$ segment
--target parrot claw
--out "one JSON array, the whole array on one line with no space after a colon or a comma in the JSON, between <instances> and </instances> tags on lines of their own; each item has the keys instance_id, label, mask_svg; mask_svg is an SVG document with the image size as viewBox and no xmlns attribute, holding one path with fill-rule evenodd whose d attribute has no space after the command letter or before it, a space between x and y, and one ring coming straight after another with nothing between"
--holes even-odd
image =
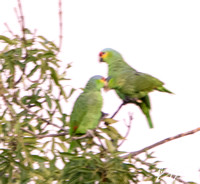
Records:
<instances>
[{"instance_id":1,"label":"parrot claw","mask_svg":"<svg viewBox=\"0 0 200 184\"><path fill-rule=\"evenodd\" d=\"M138 99L136 99L137 104L138 103L142 103L142 100Z\"/></svg>"},{"instance_id":2,"label":"parrot claw","mask_svg":"<svg viewBox=\"0 0 200 184\"><path fill-rule=\"evenodd\" d=\"M81 136L76 137L72 137L72 140L78 140L91 137L95 137L94 130L87 130L86 134L85 134Z\"/></svg>"},{"instance_id":3,"label":"parrot claw","mask_svg":"<svg viewBox=\"0 0 200 184\"><path fill-rule=\"evenodd\" d=\"M137 98L128 98L124 100L123 101L124 106L125 105L129 103L136 103L134 104L142 103L142 100Z\"/></svg>"},{"instance_id":4,"label":"parrot claw","mask_svg":"<svg viewBox=\"0 0 200 184\"><path fill-rule=\"evenodd\" d=\"M87 130L87 134L86 132L87 137L95 137L94 131L92 130Z\"/></svg>"}]
</instances>

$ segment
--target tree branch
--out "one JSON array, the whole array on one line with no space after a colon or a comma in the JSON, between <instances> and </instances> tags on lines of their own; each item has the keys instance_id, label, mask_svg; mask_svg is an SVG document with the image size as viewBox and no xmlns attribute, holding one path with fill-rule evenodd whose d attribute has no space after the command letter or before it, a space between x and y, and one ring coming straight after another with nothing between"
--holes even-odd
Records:
<instances>
[{"instance_id":1,"label":"tree branch","mask_svg":"<svg viewBox=\"0 0 200 184\"><path fill-rule=\"evenodd\" d=\"M128 154L121 157L125 159L128 158L133 157L153 148L163 144L179 138L189 135L193 134L199 131L200 131L200 127L197 128L190 131L188 131L184 133L179 134L175 136L167 138L151 145L146 147L142 149L137 151L131 152Z\"/></svg>"},{"instance_id":2,"label":"tree branch","mask_svg":"<svg viewBox=\"0 0 200 184\"><path fill-rule=\"evenodd\" d=\"M4 23L4 24L8 31L13 37L14 35L14 34L11 30L7 23Z\"/></svg>"},{"instance_id":3,"label":"tree branch","mask_svg":"<svg viewBox=\"0 0 200 184\"><path fill-rule=\"evenodd\" d=\"M62 0L59 0L59 25L60 29L59 42L59 51L61 51L62 43L63 33L63 29L62 14Z\"/></svg>"},{"instance_id":4,"label":"tree branch","mask_svg":"<svg viewBox=\"0 0 200 184\"><path fill-rule=\"evenodd\" d=\"M21 127L20 129L30 134L39 139L47 137L56 137L68 135L70 133L67 132L55 134L51 134L43 135L35 134L35 133L31 131Z\"/></svg>"},{"instance_id":5,"label":"tree branch","mask_svg":"<svg viewBox=\"0 0 200 184\"><path fill-rule=\"evenodd\" d=\"M25 28L24 17L22 9L21 1L19 0L18 1L18 6L20 14L20 19L19 20L21 25L21 29L23 36L23 40L25 43L26 38L25 37Z\"/></svg>"},{"instance_id":6,"label":"tree branch","mask_svg":"<svg viewBox=\"0 0 200 184\"><path fill-rule=\"evenodd\" d=\"M129 134L131 128L131 124L133 119L133 114L131 113L129 113L129 122L127 126L126 124L127 128L127 131L125 136L124 137L124 138L118 146L118 148L124 143Z\"/></svg>"},{"instance_id":7,"label":"tree branch","mask_svg":"<svg viewBox=\"0 0 200 184\"><path fill-rule=\"evenodd\" d=\"M158 178L159 180L159 177L163 175L164 174L169 177L170 177L175 180L179 182L184 184L188 184L188 182L183 181L180 177L180 176L166 172L165 170ZM138 158L135 159L140 162L140 163L150 167L152 166L152 163L149 163L142 160Z\"/></svg>"},{"instance_id":8,"label":"tree branch","mask_svg":"<svg viewBox=\"0 0 200 184\"><path fill-rule=\"evenodd\" d=\"M124 104L124 101L118 108L115 113L111 116L111 119L114 118L115 115L117 114Z\"/></svg>"}]
</instances>

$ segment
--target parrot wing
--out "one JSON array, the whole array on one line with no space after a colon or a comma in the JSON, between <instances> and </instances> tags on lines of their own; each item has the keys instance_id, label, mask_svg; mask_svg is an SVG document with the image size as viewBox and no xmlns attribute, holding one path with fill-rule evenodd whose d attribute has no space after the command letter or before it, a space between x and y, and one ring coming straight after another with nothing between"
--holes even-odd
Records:
<instances>
[{"instance_id":1,"label":"parrot wing","mask_svg":"<svg viewBox=\"0 0 200 184\"><path fill-rule=\"evenodd\" d=\"M73 133L78 134L84 134L86 133L88 129L92 129L96 128L99 122L101 116L102 100L103 102L101 94L99 91L90 91L92 92L83 93L80 95L75 103L71 116L70 121L70 134L72 135Z\"/></svg>"}]
</instances>

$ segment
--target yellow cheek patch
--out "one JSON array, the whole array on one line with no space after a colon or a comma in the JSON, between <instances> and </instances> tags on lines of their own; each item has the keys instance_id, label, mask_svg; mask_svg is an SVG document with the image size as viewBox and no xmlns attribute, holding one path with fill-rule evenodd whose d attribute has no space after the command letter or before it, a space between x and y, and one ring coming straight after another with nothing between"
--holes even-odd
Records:
<instances>
[{"instance_id":1,"label":"yellow cheek patch","mask_svg":"<svg viewBox=\"0 0 200 184\"><path fill-rule=\"evenodd\" d=\"M105 83L106 81L106 79L105 78L101 78L100 81L101 83Z\"/></svg>"},{"instance_id":2,"label":"yellow cheek patch","mask_svg":"<svg viewBox=\"0 0 200 184\"><path fill-rule=\"evenodd\" d=\"M105 58L108 56L108 52L106 52L100 57Z\"/></svg>"}]
</instances>

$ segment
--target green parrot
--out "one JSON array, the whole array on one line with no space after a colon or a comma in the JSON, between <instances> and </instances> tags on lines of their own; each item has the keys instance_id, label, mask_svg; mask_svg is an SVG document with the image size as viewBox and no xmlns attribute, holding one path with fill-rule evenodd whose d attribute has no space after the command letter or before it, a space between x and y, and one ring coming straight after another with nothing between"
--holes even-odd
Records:
<instances>
[{"instance_id":1,"label":"green parrot","mask_svg":"<svg viewBox=\"0 0 200 184\"><path fill-rule=\"evenodd\" d=\"M128 103L133 103L137 105L142 111L146 117L148 121L150 129L151 128L153 128L153 124L150 115L150 111L151 107L149 98L148 93L154 90L157 90L162 92L173 93L164 87L164 83L162 82L158 79L148 74L142 73L137 71L127 64L120 53L110 48L106 48L99 53L100 61L101 62L106 62L108 65L108 87L115 90L117 94L123 101L123 103L118 110L124 105Z\"/></svg>"},{"instance_id":2,"label":"green parrot","mask_svg":"<svg viewBox=\"0 0 200 184\"><path fill-rule=\"evenodd\" d=\"M101 95L101 88L103 88L106 84L107 83L105 78L99 75L94 75L96 76L91 77L85 87L84 90L77 99L74 105L70 118L70 128L69 132L71 137L77 135L81 135L86 134L88 130L90 130L95 129L98 125L102 116L102 112L101 111L103 103L103 99ZM70 145L69 152L73 151L73 149L77 146L79 141L73 140L72 141Z\"/></svg>"}]
</instances>

